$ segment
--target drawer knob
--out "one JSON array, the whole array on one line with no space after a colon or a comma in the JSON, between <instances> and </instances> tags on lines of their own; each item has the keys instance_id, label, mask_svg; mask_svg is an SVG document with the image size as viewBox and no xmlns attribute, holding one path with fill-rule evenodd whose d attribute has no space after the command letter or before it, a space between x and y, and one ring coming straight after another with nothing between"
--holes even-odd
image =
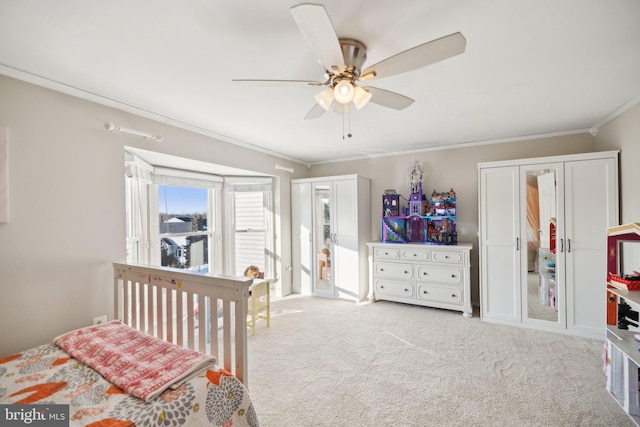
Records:
<instances>
[{"instance_id":1,"label":"drawer knob","mask_svg":"<svg viewBox=\"0 0 640 427\"><path fill-rule=\"evenodd\" d=\"M429 274L427 272L423 272L423 276L424 274L425 276Z\"/></svg>"},{"instance_id":2,"label":"drawer knob","mask_svg":"<svg viewBox=\"0 0 640 427\"><path fill-rule=\"evenodd\" d=\"M384 268L380 268L380 271L384 271Z\"/></svg>"},{"instance_id":3,"label":"drawer knob","mask_svg":"<svg viewBox=\"0 0 640 427\"><path fill-rule=\"evenodd\" d=\"M384 289L384 286L382 285L379 287L382 289Z\"/></svg>"},{"instance_id":4,"label":"drawer knob","mask_svg":"<svg viewBox=\"0 0 640 427\"><path fill-rule=\"evenodd\" d=\"M456 297L456 294L453 294L451 295L453 299L454 298Z\"/></svg>"},{"instance_id":5,"label":"drawer knob","mask_svg":"<svg viewBox=\"0 0 640 427\"><path fill-rule=\"evenodd\" d=\"M406 292L408 292L408 289L406 288L403 290Z\"/></svg>"},{"instance_id":6,"label":"drawer knob","mask_svg":"<svg viewBox=\"0 0 640 427\"><path fill-rule=\"evenodd\" d=\"M428 294L428 291L424 290L423 292L424 294Z\"/></svg>"},{"instance_id":7,"label":"drawer knob","mask_svg":"<svg viewBox=\"0 0 640 427\"><path fill-rule=\"evenodd\" d=\"M451 277L454 278L456 277L455 274L452 274Z\"/></svg>"},{"instance_id":8,"label":"drawer knob","mask_svg":"<svg viewBox=\"0 0 640 427\"><path fill-rule=\"evenodd\" d=\"M415 253L412 255L415 257L417 257L417 254Z\"/></svg>"},{"instance_id":9,"label":"drawer knob","mask_svg":"<svg viewBox=\"0 0 640 427\"><path fill-rule=\"evenodd\" d=\"M450 257L447 255L445 255L445 259L448 259Z\"/></svg>"},{"instance_id":10,"label":"drawer knob","mask_svg":"<svg viewBox=\"0 0 640 427\"><path fill-rule=\"evenodd\" d=\"M405 269L404 274L408 274L408 270L407 272Z\"/></svg>"}]
</instances>

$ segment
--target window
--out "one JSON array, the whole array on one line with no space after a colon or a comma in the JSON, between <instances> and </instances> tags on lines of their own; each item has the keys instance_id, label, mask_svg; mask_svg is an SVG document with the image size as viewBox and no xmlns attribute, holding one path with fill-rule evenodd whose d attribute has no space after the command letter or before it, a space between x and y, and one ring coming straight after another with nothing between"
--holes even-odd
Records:
<instances>
[{"instance_id":1,"label":"window","mask_svg":"<svg viewBox=\"0 0 640 427\"><path fill-rule=\"evenodd\" d=\"M227 177L150 165L134 154L125 152L126 179L127 239L127 261L145 264L168 266L221 274L242 275L248 265L256 265L269 277L273 277L275 261L273 249L273 217L271 182L271 177Z\"/></svg>"},{"instance_id":2,"label":"window","mask_svg":"<svg viewBox=\"0 0 640 427\"><path fill-rule=\"evenodd\" d=\"M242 275L248 266L255 265L268 277L273 277L275 259L273 255L273 216L271 182L271 178L257 177L227 177L224 186L227 195L226 199L228 210L229 226L227 236L231 255L226 263L231 274Z\"/></svg>"},{"instance_id":3,"label":"window","mask_svg":"<svg viewBox=\"0 0 640 427\"><path fill-rule=\"evenodd\" d=\"M241 275L248 266L253 265L257 266L264 273L267 262L265 255L265 248L267 239L264 206L264 192L246 192L244 193L236 193L234 206L235 214L235 274Z\"/></svg>"},{"instance_id":4,"label":"window","mask_svg":"<svg viewBox=\"0 0 640 427\"><path fill-rule=\"evenodd\" d=\"M160 253L161 260L160 265L177 268L194 269L200 271L209 271L208 242L211 236L207 228L209 189L163 185L158 185L159 227Z\"/></svg>"}]
</instances>

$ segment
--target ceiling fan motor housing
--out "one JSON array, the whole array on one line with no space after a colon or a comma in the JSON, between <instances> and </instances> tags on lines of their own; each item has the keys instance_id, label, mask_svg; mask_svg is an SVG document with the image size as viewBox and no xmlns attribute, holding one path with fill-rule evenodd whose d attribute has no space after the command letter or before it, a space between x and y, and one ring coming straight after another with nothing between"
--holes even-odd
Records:
<instances>
[{"instance_id":1,"label":"ceiling fan motor housing","mask_svg":"<svg viewBox=\"0 0 640 427\"><path fill-rule=\"evenodd\" d=\"M345 71L351 74L356 78L360 76L361 69L366 60L366 47L360 42L353 39L341 38L339 40L343 55L346 67Z\"/></svg>"}]
</instances>

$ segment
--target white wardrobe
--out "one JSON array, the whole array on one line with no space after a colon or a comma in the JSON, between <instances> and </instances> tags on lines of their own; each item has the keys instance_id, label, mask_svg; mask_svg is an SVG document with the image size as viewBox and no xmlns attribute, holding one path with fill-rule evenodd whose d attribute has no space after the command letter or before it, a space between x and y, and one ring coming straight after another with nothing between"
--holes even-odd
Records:
<instances>
[{"instance_id":1,"label":"white wardrobe","mask_svg":"<svg viewBox=\"0 0 640 427\"><path fill-rule=\"evenodd\" d=\"M292 276L294 292L362 301L368 297L368 278L367 243L371 237L370 208L370 179L355 175L339 176L292 180L291 185L292 227Z\"/></svg>"},{"instance_id":2,"label":"white wardrobe","mask_svg":"<svg viewBox=\"0 0 640 427\"><path fill-rule=\"evenodd\" d=\"M618 151L484 163L478 164L479 200L479 223L481 316L484 321L522 326L600 339L604 337L606 310L602 284L606 277L606 229L619 223L618 169Z\"/></svg>"}]
</instances>

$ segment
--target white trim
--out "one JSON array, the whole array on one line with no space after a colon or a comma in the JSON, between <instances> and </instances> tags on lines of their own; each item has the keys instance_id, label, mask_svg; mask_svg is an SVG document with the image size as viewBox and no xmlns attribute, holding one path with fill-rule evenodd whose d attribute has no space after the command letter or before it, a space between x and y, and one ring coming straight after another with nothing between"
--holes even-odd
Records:
<instances>
[{"instance_id":1,"label":"white trim","mask_svg":"<svg viewBox=\"0 0 640 427\"><path fill-rule=\"evenodd\" d=\"M57 81L19 69L4 64L0 64L0 73L8 76L17 79L73 96L149 119L185 130L206 136L228 143L280 158L309 166L307 162L249 143L238 140L229 136L225 135L168 117L119 100L95 93L91 92Z\"/></svg>"},{"instance_id":2,"label":"white trim","mask_svg":"<svg viewBox=\"0 0 640 427\"><path fill-rule=\"evenodd\" d=\"M424 152L438 151L488 145L512 142L525 141L531 140L590 133L591 128L584 128L582 129L577 129L564 131L536 134L488 140L484 140L453 144L403 150L399 151L368 155L309 163L308 166L312 166L351 161L410 154Z\"/></svg>"},{"instance_id":3,"label":"white trim","mask_svg":"<svg viewBox=\"0 0 640 427\"><path fill-rule=\"evenodd\" d=\"M640 95L637 95L626 102L603 118L599 121L590 129L590 133L595 137L598 133L601 127L620 116L634 107L640 103Z\"/></svg>"},{"instance_id":4,"label":"white trim","mask_svg":"<svg viewBox=\"0 0 640 427\"><path fill-rule=\"evenodd\" d=\"M154 167L152 179L154 184L202 188L213 188L218 189L222 188L223 178L219 176L197 172L161 167Z\"/></svg>"}]
</instances>

